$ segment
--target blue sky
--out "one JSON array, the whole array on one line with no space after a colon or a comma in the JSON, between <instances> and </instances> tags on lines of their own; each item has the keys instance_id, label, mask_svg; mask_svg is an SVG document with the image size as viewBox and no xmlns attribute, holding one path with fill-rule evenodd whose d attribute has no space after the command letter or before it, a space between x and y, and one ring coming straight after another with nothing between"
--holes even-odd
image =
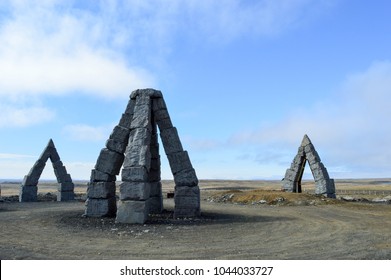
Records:
<instances>
[{"instance_id":1,"label":"blue sky","mask_svg":"<svg viewBox=\"0 0 391 280\"><path fill-rule=\"evenodd\" d=\"M200 179L281 179L296 153L304 134L308 134L333 178L391 177L391 130L387 127L391 120L391 38L390 1L320 0L198 1L192 0L96 1L11 1L0 2L0 178L21 179L30 169L51 137L68 171L74 179L88 179L101 149L126 107L131 91L141 88L151 87L162 91L172 119ZM162 178L173 178L162 150ZM41 178L52 179L55 175L48 165Z\"/></svg>"}]
</instances>

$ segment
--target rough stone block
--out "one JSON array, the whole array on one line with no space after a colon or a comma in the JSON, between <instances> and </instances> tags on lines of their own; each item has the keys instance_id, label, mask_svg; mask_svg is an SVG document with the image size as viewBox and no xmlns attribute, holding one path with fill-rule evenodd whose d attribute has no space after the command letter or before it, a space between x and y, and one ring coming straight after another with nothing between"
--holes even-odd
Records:
<instances>
[{"instance_id":1,"label":"rough stone block","mask_svg":"<svg viewBox=\"0 0 391 280\"><path fill-rule=\"evenodd\" d=\"M126 128L130 129L132 120L133 118L133 111L130 115L130 113L126 113L122 114L121 118L119 122L119 125Z\"/></svg>"},{"instance_id":2,"label":"rough stone block","mask_svg":"<svg viewBox=\"0 0 391 280\"><path fill-rule=\"evenodd\" d=\"M315 180L316 181L324 179L329 179L329 176L327 171L323 164L320 162L316 162L312 164L310 164L310 167Z\"/></svg>"},{"instance_id":3,"label":"rough stone block","mask_svg":"<svg viewBox=\"0 0 391 280\"><path fill-rule=\"evenodd\" d=\"M74 200L75 196L73 191L61 191L63 192L58 192L57 195L57 201L70 201Z\"/></svg>"},{"instance_id":4,"label":"rough stone block","mask_svg":"<svg viewBox=\"0 0 391 280\"><path fill-rule=\"evenodd\" d=\"M148 181L151 182L156 182L161 181L161 171L159 167L159 169L155 169L151 168L149 172Z\"/></svg>"},{"instance_id":5,"label":"rough stone block","mask_svg":"<svg viewBox=\"0 0 391 280\"><path fill-rule=\"evenodd\" d=\"M163 119L156 121L156 122L159 128L159 129L161 132L168 129L172 129L173 127L173 125L170 118L165 118L167 119Z\"/></svg>"},{"instance_id":6,"label":"rough stone block","mask_svg":"<svg viewBox=\"0 0 391 280\"><path fill-rule=\"evenodd\" d=\"M104 199L98 199L88 198L86 201L86 205L85 214L86 216L95 217L114 217L117 210L116 199L117 198L113 197L112 198Z\"/></svg>"},{"instance_id":7,"label":"rough stone block","mask_svg":"<svg viewBox=\"0 0 391 280\"><path fill-rule=\"evenodd\" d=\"M133 115L135 104L134 100L130 99L129 100L127 106L125 110L125 114L129 114Z\"/></svg>"},{"instance_id":8,"label":"rough stone block","mask_svg":"<svg viewBox=\"0 0 391 280\"><path fill-rule=\"evenodd\" d=\"M131 146L135 145L136 146L145 146L143 145L149 146L151 143L151 139L152 135L150 130L146 128L135 128L130 131L128 145Z\"/></svg>"},{"instance_id":9,"label":"rough stone block","mask_svg":"<svg viewBox=\"0 0 391 280\"><path fill-rule=\"evenodd\" d=\"M160 161L159 145L151 145L150 147L151 159L159 159Z\"/></svg>"},{"instance_id":10,"label":"rough stone block","mask_svg":"<svg viewBox=\"0 0 391 280\"><path fill-rule=\"evenodd\" d=\"M136 105L135 108L132 121L131 124L131 129L138 128L147 128L151 130L151 111L149 105Z\"/></svg>"},{"instance_id":11,"label":"rough stone block","mask_svg":"<svg viewBox=\"0 0 391 280\"><path fill-rule=\"evenodd\" d=\"M70 174L67 174L65 175L61 178L57 178L58 183L63 183L72 182L72 180Z\"/></svg>"},{"instance_id":12,"label":"rough stone block","mask_svg":"<svg viewBox=\"0 0 391 280\"><path fill-rule=\"evenodd\" d=\"M200 200L199 196L179 196L175 195L174 197L175 205L178 208L184 209L187 208L196 209L200 209Z\"/></svg>"},{"instance_id":13,"label":"rough stone block","mask_svg":"<svg viewBox=\"0 0 391 280\"><path fill-rule=\"evenodd\" d=\"M149 183L150 185L150 197L155 197L160 196L158 197L162 196L162 186L161 182L153 182Z\"/></svg>"},{"instance_id":14,"label":"rough stone block","mask_svg":"<svg viewBox=\"0 0 391 280\"><path fill-rule=\"evenodd\" d=\"M124 182L120 184L120 200L146 200L148 199L150 195L150 191L151 187L150 183L142 182Z\"/></svg>"},{"instance_id":15,"label":"rough stone block","mask_svg":"<svg viewBox=\"0 0 391 280\"><path fill-rule=\"evenodd\" d=\"M194 169L190 169L188 170L183 170L179 172L174 175L174 181L177 187L178 186L197 186L198 184L198 180Z\"/></svg>"},{"instance_id":16,"label":"rough stone block","mask_svg":"<svg viewBox=\"0 0 391 280\"><path fill-rule=\"evenodd\" d=\"M38 189L36 185L34 186L28 186L22 185L20 189L19 197L19 201L22 202L33 202L37 201L37 193Z\"/></svg>"},{"instance_id":17,"label":"rough stone block","mask_svg":"<svg viewBox=\"0 0 391 280\"><path fill-rule=\"evenodd\" d=\"M157 112L157 111L165 109L166 111L167 109L167 107L165 102L163 98L156 98L152 100L152 106L153 112Z\"/></svg>"},{"instance_id":18,"label":"rough stone block","mask_svg":"<svg viewBox=\"0 0 391 280\"><path fill-rule=\"evenodd\" d=\"M120 171L122 164L124 160L124 155L110 150L106 148L105 148L101 150L101 151L96 164L95 169L108 174L113 175L118 175Z\"/></svg>"},{"instance_id":19,"label":"rough stone block","mask_svg":"<svg viewBox=\"0 0 391 280\"><path fill-rule=\"evenodd\" d=\"M163 209L163 198L164 197L160 196L149 197L149 213L152 214L158 214L162 213Z\"/></svg>"},{"instance_id":20,"label":"rough stone block","mask_svg":"<svg viewBox=\"0 0 391 280\"><path fill-rule=\"evenodd\" d=\"M59 166L54 168L54 172L57 178L58 183L59 182L61 182L65 181L68 174L66 168L63 166Z\"/></svg>"},{"instance_id":21,"label":"rough stone block","mask_svg":"<svg viewBox=\"0 0 391 280\"><path fill-rule=\"evenodd\" d=\"M130 201L132 200L125 201L121 201L121 199L118 203L118 207L116 219L116 223L142 224L143 224L147 221L149 213L149 201Z\"/></svg>"},{"instance_id":22,"label":"rough stone block","mask_svg":"<svg viewBox=\"0 0 391 280\"><path fill-rule=\"evenodd\" d=\"M287 169L285 175L284 179L287 180L292 181L296 181L297 179L298 173L291 169Z\"/></svg>"},{"instance_id":23,"label":"rough stone block","mask_svg":"<svg viewBox=\"0 0 391 280\"><path fill-rule=\"evenodd\" d=\"M123 143L127 143L128 141L130 130L129 128L126 128L119 125L118 125L116 126L115 126L109 138L110 139L112 139L117 142Z\"/></svg>"},{"instance_id":24,"label":"rough stone block","mask_svg":"<svg viewBox=\"0 0 391 280\"><path fill-rule=\"evenodd\" d=\"M145 167L141 166L142 167L131 167L123 168L122 171L121 176L122 174L122 181L126 181L131 182L131 181L138 182L144 182L148 180L149 173L147 169Z\"/></svg>"},{"instance_id":25,"label":"rough stone block","mask_svg":"<svg viewBox=\"0 0 391 280\"><path fill-rule=\"evenodd\" d=\"M130 96L131 99L137 99L135 98L145 96L147 97L155 99L156 98L162 98L163 96L161 92L161 91L149 88L145 89L138 89L132 92Z\"/></svg>"},{"instance_id":26,"label":"rough stone block","mask_svg":"<svg viewBox=\"0 0 391 280\"><path fill-rule=\"evenodd\" d=\"M181 171L186 170L192 169L193 168L189 157L187 152L183 150L183 152L172 153L167 155L168 160L170 165L171 171L174 175Z\"/></svg>"},{"instance_id":27,"label":"rough stone block","mask_svg":"<svg viewBox=\"0 0 391 280\"><path fill-rule=\"evenodd\" d=\"M40 174L32 173L34 174L26 175L23 180L22 185L27 186L37 186L41 174Z\"/></svg>"},{"instance_id":28,"label":"rough stone block","mask_svg":"<svg viewBox=\"0 0 391 280\"><path fill-rule=\"evenodd\" d=\"M100 171L95 169L94 169L91 171L90 182L114 182L116 181L116 177L115 175L111 175Z\"/></svg>"},{"instance_id":29,"label":"rough stone block","mask_svg":"<svg viewBox=\"0 0 391 280\"><path fill-rule=\"evenodd\" d=\"M58 191L63 192L73 192L74 190L74 186L73 182L63 182L59 184Z\"/></svg>"},{"instance_id":30,"label":"rough stone block","mask_svg":"<svg viewBox=\"0 0 391 280\"><path fill-rule=\"evenodd\" d=\"M288 192L293 192L293 190L295 189L295 185L296 183L295 182L285 178L283 182L283 189Z\"/></svg>"},{"instance_id":31,"label":"rough stone block","mask_svg":"<svg viewBox=\"0 0 391 280\"><path fill-rule=\"evenodd\" d=\"M150 169L151 161L151 157L150 150L149 146L143 145L145 146L135 146L133 145L128 147L126 151L125 158L123 165L124 168L143 166L147 168L148 171Z\"/></svg>"},{"instance_id":32,"label":"rough stone block","mask_svg":"<svg viewBox=\"0 0 391 280\"><path fill-rule=\"evenodd\" d=\"M115 182L94 182L88 184L87 193L87 197L96 199L107 198L115 197L116 187L116 186Z\"/></svg>"},{"instance_id":33,"label":"rough stone block","mask_svg":"<svg viewBox=\"0 0 391 280\"><path fill-rule=\"evenodd\" d=\"M166 155L170 154L184 151L180 140L178 134L177 129L174 127L172 128L161 131L160 136L161 134L161 138Z\"/></svg>"},{"instance_id":34,"label":"rough stone block","mask_svg":"<svg viewBox=\"0 0 391 280\"><path fill-rule=\"evenodd\" d=\"M123 154L125 152L127 145L127 143L122 142L118 142L112 139L108 139L106 142L106 148L112 151Z\"/></svg>"},{"instance_id":35,"label":"rough stone block","mask_svg":"<svg viewBox=\"0 0 391 280\"><path fill-rule=\"evenodd\" d=\"M319 180L315 182L315 194L326 194L327 192L327 190L328 180L321 179L323 180Z\"/></svg>"},{"instance_id":36,"label":"rough stone block","mask_svg":"<svg viewBox=\"0 0 391 280\"><path fill-rule=\"evenodd\" d=\"M180 197L178 196L193 197L200 197L200 190L198 186L175 186L175 196Z\"/></svg>"}]
</instances>

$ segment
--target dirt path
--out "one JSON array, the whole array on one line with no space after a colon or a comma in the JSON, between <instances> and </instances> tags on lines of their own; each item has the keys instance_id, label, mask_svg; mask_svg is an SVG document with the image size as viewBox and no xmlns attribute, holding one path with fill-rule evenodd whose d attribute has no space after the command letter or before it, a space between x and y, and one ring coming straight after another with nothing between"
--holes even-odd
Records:
<instances>
[{"instance_id":1,"label":"dirt path","mask_svg":"<svg viewBox=\"0 0 391 280\"><path fill-rule=\"evenodd\" d=\"M6 259L391 259L391 205L383 205L348 203L338 205L296 206L242 205L202 202L203 215L200 219L178 220L172 219L173 200L164 200L166 212L162 215L155 217L146 225L137 225L115 224L114 219L88 218L81 217L84 211L84 202L70 202L0 203L0 259Z\"/></svg>"}]
</instances>

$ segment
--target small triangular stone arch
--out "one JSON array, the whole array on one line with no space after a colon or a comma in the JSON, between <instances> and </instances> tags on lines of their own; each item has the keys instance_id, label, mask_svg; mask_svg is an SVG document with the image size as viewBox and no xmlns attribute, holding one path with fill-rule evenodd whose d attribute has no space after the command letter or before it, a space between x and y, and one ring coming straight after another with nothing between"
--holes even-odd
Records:
<instances>
[{"instance_id":1,"label":"small triangular stone arch","mask_svg":"<svg viewBox=\"0 0 391 280\"><path fill-rule=\"evenodd\" d=\"M106 148L102 149L92 172L88 189L85 215L97 217L108 216L116 216L116 222L123 223L144 223L148 218L149 214L161 213L163 209L163 203L161 177L161 167L158 138L158 127L164 149L168 159L175 183L175 205L174 218L195 217L200 215L200 194L197 177L187 152L183 148L176 129L172 124L162 93L153 89L140 89L132 92L128 105L118 124L114 129L106 143ZM122 166L122 182L120 186L118 208L116 201L115 193L116 187L115 182Z\"/></svg>"},{"instance_id":2,"label":"small triangular stone arch","mask_svg":"<svg viewBox=\"0 0 391 280\"><path fill-rule=\"evenodd\" d=\"M305 135L299 148L298 152L293 161L290 168L286 172L285 176L283 180L283 190L291 192L302 192L301 186L301 182L305 167L307 161L308 161L311 171L315 180L315 194L322 194L326 195L331 198L335 198L335 187L334 180L330 179L329 175L318 154L314 146L311 141L307 135Z\"/></svg>"},{"instance_id":3,"label":"small triangular stone arch","mask_svg":"<svg viewBox=\"0 0 391 280\"><path fill-rule=\"evenodd\" d=\"M50 139L47 145L40 156L31 169L29 173L25 176L20 189L19 200L20 202L24 202L37 201L38 182L41 175L45 167L47 161L50 157L51 162L53 166L55 175L59 186L57 196L57 201L66 201L74 199L74 185L71 178L61 160L52 139Z\"/></svg>"}]
</instances>

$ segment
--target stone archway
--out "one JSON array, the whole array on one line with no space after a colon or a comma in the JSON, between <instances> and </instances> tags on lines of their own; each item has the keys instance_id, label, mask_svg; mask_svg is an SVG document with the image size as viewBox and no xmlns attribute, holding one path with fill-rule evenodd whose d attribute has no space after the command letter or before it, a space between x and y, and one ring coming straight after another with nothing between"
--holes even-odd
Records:
<instances>
[{"instance_id":1,"label":"stone archway","mask_svg":"<svg viewBox=\"0 0 391 280\"><path fill-rule=\"evenodd\" d=\"M298 152L293 161L290 168L286 172L285 176L283 180L283 190L291 192L302 192L301 185L302 178L305 168L306 162L308 162L315 181L315 194L321 194L326 195L331 198L335 198L335 187L334 180L330 179L329 175L318 154L314 146L311 141L307 135L305 135L299 148Z\"/></svg>"},{"instance_id":2,"label":"stone archway","mask_svg":"<svg viewBox=\"0 0 391 280\"><path fill-rule=\"evenodd\" d=\"M19 200L20 202L24 202L37 201L38 183L40 177L45 167L46 163L49 158L52 164L57 181L60 184L57 195L57 201L66 201L74 199L74 185L71 178L62 162L54 144L51 138L47 145L36 162L31 169L29 173L25 176L20 189Z\"/></svg>"},{"instance_id":3,"label":"stone archway","mask_svg":"<svg viewBox=\"0 0 391 280\"><path fill-rule=\"evenodd\" d=\"M143 223L148 219L148 215L152 213L160 213L163 209L163 204L161 178L161 168L158 138L158 128L163 146L168 159L175 183L175 202L174 217L194 217L200 215L200 194L197 177L187 152L183 148L176 129L172 124L162 93L153 89L143 89L132 92L128 105L119 123L114 129L106 143L106 148L102 149L92 173L87 193L87 199L85 215L98 217L105 216L116 216L116 221L120 223ZM122 167L118 207L116 201L115 192L116 188L115 181Z\"/></svg>"}]
</instances>

